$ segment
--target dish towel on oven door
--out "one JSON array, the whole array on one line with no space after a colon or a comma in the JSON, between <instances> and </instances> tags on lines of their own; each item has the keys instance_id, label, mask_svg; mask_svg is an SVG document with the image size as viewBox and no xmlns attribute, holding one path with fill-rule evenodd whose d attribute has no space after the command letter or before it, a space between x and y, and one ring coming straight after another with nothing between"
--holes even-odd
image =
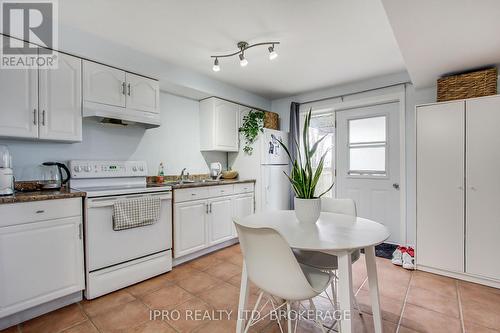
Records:
<instances>
[{"instance_id":1,"label":"dish towel on oven door","mask_svg":"<svg viewBox=\"0 0 500 333\"><path fill-rule=\"evenodd\" d=\"M156 197L146 197L142 198L122 200L115 203L113 207L113 230L116 231L145 226L153 224L158 220L160 213L160 198Z\"/></svg>"}]
</instances>

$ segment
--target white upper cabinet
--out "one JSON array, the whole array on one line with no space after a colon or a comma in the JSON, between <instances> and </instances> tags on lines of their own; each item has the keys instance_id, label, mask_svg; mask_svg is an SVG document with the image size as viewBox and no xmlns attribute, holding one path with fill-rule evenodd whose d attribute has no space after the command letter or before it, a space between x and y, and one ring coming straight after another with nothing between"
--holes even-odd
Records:
<instances>
[{"instance_id":1,"label":"white upper cabinet","mask_svg":"<svg viewBox=\"0 0 500 333\"><path fill-rule=\"evenodd\" d=\"M126 73L127 88L126 107L131 109L155 113L159 113L159 85L158 81L154 80L130 73Z\"/></svg>"},{"instance_id":2,"label":"white upper cabinet","mask_svg":"<svg viewBox=\"0 0 500 333\"><path fill-rule=\"evenodd\" d=\"M200 102L200 127L201 133L200 137L201 151L215 151L238 152L238 134L240 114L239 109L239 105L234 103L216 98L209 98Z\"/></svg>"},{"instance_id":3,"label":"white upper cabinet","mask_svg":"<svg viewBox=\"0 0 500 333\"><path fill-rule=\"evenodd\" d=\"M38 73L37 69L0 69L0 136L7 137L34 138L38 138Z\"/></svg>"},{"instance_id":4,"label":"white upper cabinet","mask_svg":"<svg viewBox=\"0 0 500 333\"><path fill-rule=\"evenodd\" d=\"M84 71L84 101L89 102L110 105L112 106L125 107L126 103L126 75L124 71L90 61L83 61Z\"/></svg>"},{"instance_id":5,"label":"white upper cabinet","mask_svg":"<svg viewBox=\"0 0 500 333\"><path fill-rule=\"evenodd\" d=\"M82 141L82 109L81 105L82 97L82 63L81 59L68 55L58 53L58 68L40 70L40 94L39 98L40 108L40 131L39 135L40 139L70 141Z\"/></svg>"},{"instance_id":6,"label":"white upper cabinet","mask_svg":"<svg viewBox=\"0 0 500 333\"><path fill-rule=\"evenodd\" d=\"M81 74L81 59L56 52L58 59L58 67L50 69L0 69L0 137L24 138L74 142L82 140L82 97Z\"/></svg>"}]
</instances>

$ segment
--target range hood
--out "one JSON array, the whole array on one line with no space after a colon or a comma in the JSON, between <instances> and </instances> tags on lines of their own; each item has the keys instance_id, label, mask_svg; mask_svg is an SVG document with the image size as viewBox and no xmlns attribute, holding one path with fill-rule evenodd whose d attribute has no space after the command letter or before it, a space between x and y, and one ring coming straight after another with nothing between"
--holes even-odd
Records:
<instances>
[{"instance_id":1,"label":"range hood","mask_svg":"<svg viewBox=\"0 0 500 333\"><path fill-rule=\"evenodd\" d=\"M125 108L89 102L85 101L83 107L83 118L89 118L104 123L123 125L133 125L143 127L147 129L159 127L161 123L159 114L155 113L141 111Z\"/></svg>"}]
</instances>

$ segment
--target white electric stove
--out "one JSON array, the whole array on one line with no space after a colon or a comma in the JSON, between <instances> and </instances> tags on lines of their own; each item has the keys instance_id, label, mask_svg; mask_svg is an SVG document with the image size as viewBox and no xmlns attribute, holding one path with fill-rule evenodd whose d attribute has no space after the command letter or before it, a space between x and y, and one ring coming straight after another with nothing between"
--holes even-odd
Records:
<instances>
[{"instance_id":1,"label":"white electric stove","mask_svg":"<svg viewBox=\"0 0 500 333\"><path fill-rule=\"evenodd\" d=\"M172 205L171 186L158 186L148 187L146 182L147 166L144 161L103 161L75 160L68 163L71 171L70 188L86 192L84 229L85 234L86 276L86 286L85 295L87 299L92 299L171 270L172 266ZM142 198L152 196L160 198L160 216L157 222L150 225L117 231L113 231L113 207L116 202L123 200Z\"/></svg>"}]
</instances>

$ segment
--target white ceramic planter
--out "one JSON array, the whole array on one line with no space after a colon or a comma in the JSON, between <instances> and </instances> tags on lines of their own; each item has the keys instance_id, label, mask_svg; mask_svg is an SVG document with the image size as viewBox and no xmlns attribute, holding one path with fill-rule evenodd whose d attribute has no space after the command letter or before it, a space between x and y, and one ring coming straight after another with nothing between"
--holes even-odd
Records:
<instances>
[{"instance_id":1,"label":"white ceramic planter","mask_svg":"<svg viewBox=\"0 0 500 333\"><path fill-rule=\"evenodd\" d=\"M316 223L319 218L321 211L321 198L311 199L301 199L296 197L294 198L295 210L295 214L297 218L300 222L307 223L312 223L310 224Z\"/></svg>"}]
</instances>

